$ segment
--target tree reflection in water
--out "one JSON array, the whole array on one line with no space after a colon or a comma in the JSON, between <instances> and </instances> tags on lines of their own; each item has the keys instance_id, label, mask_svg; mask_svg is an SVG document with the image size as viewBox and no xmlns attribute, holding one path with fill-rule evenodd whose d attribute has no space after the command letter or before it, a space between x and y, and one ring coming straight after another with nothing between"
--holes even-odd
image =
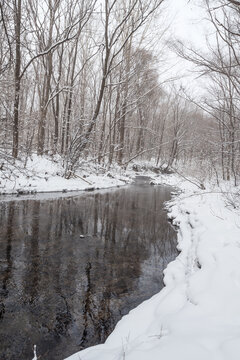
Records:
<instances>
[{"instance_id":1,"label":"tree reflection in water","mask_svg":"<svg viewBox=\"0 0 240 360\"><path fill-rule=\"evenodd\" d=\"M61 359L85 347L103 342L113 329L117 321L131 309L160 290L163 285L162 273L168 262L176 257L176 234L167 221L166 213L163 208L163 203L170 198L170 189L166 187L157 187L133 185L120 189L51 200L28 200L4 202L0 203L1 232L0 237L0 345L0 359L31 359L33 344L37 344L37 351L42 359Z\"/></svg>"}]
</instances>

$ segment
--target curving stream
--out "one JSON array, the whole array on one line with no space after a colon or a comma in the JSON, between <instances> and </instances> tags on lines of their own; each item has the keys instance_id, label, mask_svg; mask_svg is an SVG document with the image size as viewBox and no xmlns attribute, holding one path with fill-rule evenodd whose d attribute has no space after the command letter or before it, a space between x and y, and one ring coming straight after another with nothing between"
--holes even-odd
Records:
<instances>
[{"instance_id":1,"label":"curving stream","mask_svg":"<svg viewBox=\"0 0 240 360\"><path fill-rule=\"evenodd\" d=\"M121 317L143 301L159 291L163 286L163 269L177 256L176 241L176 233L168 222L163 203L171 198L171 188L164 186L154 187L147 184L140 176L136 183L122 188L69 195L47 199L40 195L36 197L15 199L8 201L0 200L0 360L31 360L33 356L33 345L37 344L37 356L43 360L60 360L81 349L104 341Z\"/></svg>"}]
</instances>

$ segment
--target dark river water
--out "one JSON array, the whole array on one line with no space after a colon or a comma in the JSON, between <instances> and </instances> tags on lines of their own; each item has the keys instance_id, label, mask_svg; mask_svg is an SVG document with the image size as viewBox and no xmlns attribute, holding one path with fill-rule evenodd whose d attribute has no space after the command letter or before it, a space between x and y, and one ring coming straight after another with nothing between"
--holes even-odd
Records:
<instances>
[{"instance_id":1,"label":"dark river water","mask_svg":"<svg viewBox=\"0 0 240 360\"><path fill-rule=\"evenodd\" d=\"M71 195L46 199L42 197L14 199L10 201L0 201L0 360L33 360L33 344L37 345L38 360L60 360L83 348L103 342L113 329L120 318L143 301L159 291L163 286L163 269L177 256L176 243L176 234L167 220L166 212L163 207L165 201L170 199L171 187L155 187L137 181L136 184L117 189Z\"/></svg>"}]
</instances>

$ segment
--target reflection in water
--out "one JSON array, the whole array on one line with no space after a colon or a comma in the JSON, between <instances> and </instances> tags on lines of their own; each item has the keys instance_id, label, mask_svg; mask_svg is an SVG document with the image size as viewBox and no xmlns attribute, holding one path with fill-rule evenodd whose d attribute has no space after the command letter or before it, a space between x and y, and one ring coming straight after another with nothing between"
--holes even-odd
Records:
<instances>
[{"instance_id":1,"label":"reflection in water","mask_svg":"<svg viewBox=\"0 0 240 360\"><path fill-rule=\"evenodd\" d=\"M165 187L157 187L133 185L125 188L51 200L28 200L5 202L0 203L0 220L1 224L0 245L0 360L33 359L33 344L37 344L37 353L44 359L61 359L85 347L103 342L112 330L119 319L131 309L160 290L163 285L162 272L168 262L177 256L175 232L168 223L162 203L170 198L170 189Z\"/></svg>"}]
</instances>

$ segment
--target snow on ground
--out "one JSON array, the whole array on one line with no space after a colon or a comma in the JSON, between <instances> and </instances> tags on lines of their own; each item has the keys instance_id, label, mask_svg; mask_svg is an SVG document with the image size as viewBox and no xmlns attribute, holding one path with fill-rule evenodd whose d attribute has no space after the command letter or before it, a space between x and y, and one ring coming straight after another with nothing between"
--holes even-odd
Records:
<instances>
[{"instance_id":1,"label":"snow on ground","mask_svg":"<svg viewBox=\"0 0 240 360\"><path fill-rule=\"evenodd\" d=\"M178 237L178 246L180 253L176 260L169 264L165 272L165 288L122 318L104 344L91 347L69 357L68 360L199 360L239 360L240 354L240 211L227 206L229 200L218 190L209 188L202 190L177 176L155 176L154 183L166 183L177 186L182 191L168 204L169 216L175 225L179 226Z\"/></svg>"},{"instance_id":2,"label":"snow on ground","mask_svg":"<svg viewBox=\"0 0 240 360\"><path fill-rule=\"evenodd\" d=\"M41 157L34 154L31 158L29 158L25 169L22 168L22 164L17 164L20 168L11 168L6 170L7 176L0 176L0 194L7 194L45 192L55 192L83 190L94 188L106 188L123 185L130 181L129 178L117 173L113 175L110 173L105 173L96 167L93 169L91 164L89 164L89 168L85 163L83 171L76 172L75 177L66 180L63 176L64 170L59 161L46 157Z\"/></svg>"}]
</instances>

